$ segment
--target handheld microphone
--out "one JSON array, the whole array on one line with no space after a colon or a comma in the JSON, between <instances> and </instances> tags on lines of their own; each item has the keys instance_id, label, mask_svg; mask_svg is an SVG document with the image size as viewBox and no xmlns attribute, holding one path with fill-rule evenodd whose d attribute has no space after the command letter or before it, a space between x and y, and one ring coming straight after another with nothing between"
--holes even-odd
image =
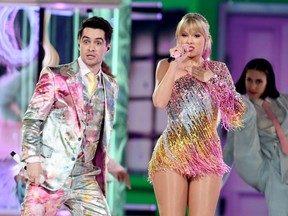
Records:
<instances>
[{"instance_id":1,"label":"handheld microphone","mask_svg":"<svg viewBox=\"0 0 288 216\"><path fill-rule=\"evenodd\" d=\"M25 171L27 169L26 164L25 162L22 162L20 157L16 152L12 151L10 154L11 156L15 161L16 162L22 167L20 168L24 168ZM44 176L42 175L40 175L39 179L39 183L42 184L45 180Z\"/></svg>"},{"instance_id":2,"label":"handheld microphone","mask_svg":"<svg viewBox=\"0 0 288 216\"><path fill-rule=\"evenodd\" d=\"M169 63L182 56L182 53L177 50L176 50L174 54L171 55L168 59L168 61ZM194 49L193 48L186 44L183 44L182 46L184 50L184 53L190 52Z\"/></svg>"}]
</instances>

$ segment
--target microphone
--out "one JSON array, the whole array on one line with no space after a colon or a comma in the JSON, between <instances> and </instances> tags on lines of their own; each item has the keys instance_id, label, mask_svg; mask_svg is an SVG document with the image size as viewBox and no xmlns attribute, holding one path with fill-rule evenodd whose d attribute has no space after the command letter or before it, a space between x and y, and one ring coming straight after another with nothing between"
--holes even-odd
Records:
<instances>
[{"instance_id":1,"label":"microphone","mask_svg":"<svg viewBox=\"0 0 288 216\"><path fill-rule=\"evenodd\" d=\"M25 162L22 162L20 157L16 152L12 151L10 154L11 156L15 161L16 162L22 167L20 168L24 168L25 171L27 169L26 164ZM43 175L40 175L39 179L39 183L41 184L44 183L45 179Z\"/></svg>"},{"instance_id":2,"label":"microphone","mask_svg":"<svg viewBox=\"0 0 288 216\"><path fill-rule=\"evenodd\" d=\"M177 50L176 50L174 54L171 55L168 59L168 61L169 63L182 56L182 53ZM193 50L192 46L191 48L188 44L183 44L182 46L184 50L184 53L191 52Z\"/></svg>"}]
</instances>

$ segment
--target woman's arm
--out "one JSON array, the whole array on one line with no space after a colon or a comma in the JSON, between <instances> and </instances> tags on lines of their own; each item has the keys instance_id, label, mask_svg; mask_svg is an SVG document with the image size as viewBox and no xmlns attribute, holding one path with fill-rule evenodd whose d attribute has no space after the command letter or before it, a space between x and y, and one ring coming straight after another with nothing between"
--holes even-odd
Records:
<instances>
[{"instance_id":1,"label":"woman's arm","mask_svg":"<svg viewBox=\"0 0 288 216\"><path fill-rule=\"evenodd\" d=\"M165 108L169 102L172 91L173 86L175 81L176 73L178 67L178 63L174 61L169 64L167 60L168 59L162 59L158 64L156 70L156 77L155 88L152 97L153 103L155 107L160 108Z\"/></svg>"},{"instance_id":2,"label":"woman's arm","mask_svg":"<svg viewBox=\"0 0 288 216\"><path fill-rule=\"evenodd\" d=\"M210 69L215 71L214 77L210 79L208 83L211 95L214 100L217 101L221 114L222 123L224 127L228 130L242 126L242 117L245 111L245 105L240 94L236 92L234 84L231 76L226 64L221 62L217 62L216 69Z\"/></svg>"}]
</instances>

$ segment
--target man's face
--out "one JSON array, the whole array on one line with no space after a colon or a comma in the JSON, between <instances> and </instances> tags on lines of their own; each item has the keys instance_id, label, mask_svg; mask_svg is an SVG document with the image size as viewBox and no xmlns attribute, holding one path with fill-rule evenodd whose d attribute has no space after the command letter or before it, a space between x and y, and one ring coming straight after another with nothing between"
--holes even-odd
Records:
<instances>
[{"instance_id":1,"label":"man's face","mask_svg":"<svg viewBox=\"0 0 288 216\"><path fill-rule=\"evenodd\" d=\"M104 57L108 52L110 48L110 44L107 44L105 40L105 33L103 30L99 29L89 28L85 28L83 31L82 37L78 40L79 45L79 49L81 58L86 65L93 71L93 67L101 65L102 62Z\"/></svg>"}]
</instances>

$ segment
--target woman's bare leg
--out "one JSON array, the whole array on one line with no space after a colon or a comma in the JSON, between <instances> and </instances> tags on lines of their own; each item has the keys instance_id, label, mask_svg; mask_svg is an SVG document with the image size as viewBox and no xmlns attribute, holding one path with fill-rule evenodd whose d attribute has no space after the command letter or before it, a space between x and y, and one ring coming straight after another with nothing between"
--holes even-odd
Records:
<instances>
[{"instance_id":1,"label":"woman's bare leg","mask_svg":"<svg viewBox=\"0 0 288 216\"><path fill-rule=\"evenodd\" d=\"M212 175L210 176L204 177L197 180L190 180L189 185L189 189L188 206L189 216L214 216L215 214L217 203L219 197L221 186L222 180L222 176Z\"/></svg>"},{"instance_id":2,"label":"woman's bare leg","mask_svg":"<svg viewBox=\"0 0 288 216\"><path fill-rule=\"evenodd\" d=\"M170 171L163 171L155 173L155 174L152 180L155 193L158 205L160 216L184 216L186 211L188 191L188 183L187 179L180 175L174 172Z\"/></svg>"}]
</instances>

